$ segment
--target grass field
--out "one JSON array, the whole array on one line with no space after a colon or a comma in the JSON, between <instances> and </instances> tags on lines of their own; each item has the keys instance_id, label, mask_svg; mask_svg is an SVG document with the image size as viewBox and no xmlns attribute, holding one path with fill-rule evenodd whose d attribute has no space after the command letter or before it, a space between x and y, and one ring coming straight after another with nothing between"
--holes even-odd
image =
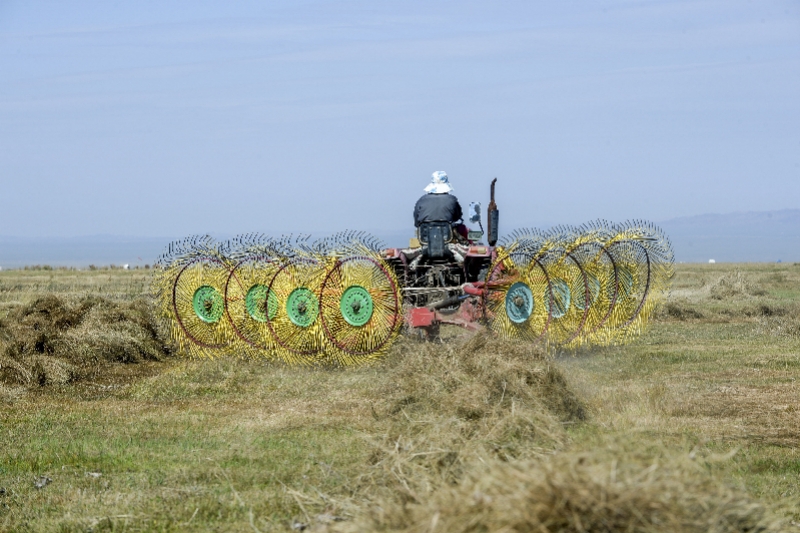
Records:
<instances>
[{"instance_id":1,"label":"grass field","mask_svg":"<svg viewBox=\"0 0 800 533\"><path fill-rule=\"evenodd\" d=\"M403 338L380 364L360 369L324 370L295 369L249 360L185 360L124 325L130 320L151 332L142 314L150 273L118 270L75 271L36 270L0 272L0 402L0 531L265 531L280 530L515 531L800 531L800 264L677 265L671 298L644 335L631 344L566 352L501 342L483 335L470 339L456 330L447 344L425 344ZM84 300L78 328L36 356L27 355L19 323L38 329L28 313L51 313L39 300L46 295L65 299L64 318ZM65 363L52 367L64 351Z\"/></svg>"}]
</instances>

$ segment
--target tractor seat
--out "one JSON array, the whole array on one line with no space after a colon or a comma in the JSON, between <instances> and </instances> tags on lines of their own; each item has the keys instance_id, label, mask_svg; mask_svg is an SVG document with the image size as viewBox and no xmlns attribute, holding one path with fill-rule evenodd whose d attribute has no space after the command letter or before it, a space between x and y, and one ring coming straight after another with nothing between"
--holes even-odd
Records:
<instances>
[{"instance_id":1,"label":"tractor seat","mask_svg":"<svg viewBox=\"0 0 800 533\"><path fill-rule=\"evenodd\" d=\"M448 259L451 254L446 246L453 241L453 230L450 222L427 222L420 225L417 232L418 238L425 249L424 255L431 259Z\"/></svg>"}]
</instances>

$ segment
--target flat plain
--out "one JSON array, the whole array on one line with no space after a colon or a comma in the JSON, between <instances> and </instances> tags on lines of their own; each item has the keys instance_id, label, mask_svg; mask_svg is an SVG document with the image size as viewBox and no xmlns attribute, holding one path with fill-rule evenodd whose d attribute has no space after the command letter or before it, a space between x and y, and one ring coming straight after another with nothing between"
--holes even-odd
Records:
<instances>
[{"instance_id":1,"label":"flat plain","mask_svg":"<svg viewBox=\"0 0 800 533\"><path fill-rule=\"evenodd\" d=\"M146 321L149 270L20 270L0 272L0 515L0 529L11 531L230 531L314 530L451 531L800 531L800 264L679 264L668 301L641 336L629 344L564 351L549 346L528 346L448 329L444 344L401 339L381 362L362 368L292 368L261 360L236 359L190 360L173 351ZM55 341L35 341L29 354L23 334L32 317L52 314L53 305L66 314ZM114 323L114 335L92 331ZM139 331L151 331L157 341L142 340ZM125 325L131 316L140 322L136 331ZM84 309L74 321L66 311Z\"/></svg>"}]
</instances>

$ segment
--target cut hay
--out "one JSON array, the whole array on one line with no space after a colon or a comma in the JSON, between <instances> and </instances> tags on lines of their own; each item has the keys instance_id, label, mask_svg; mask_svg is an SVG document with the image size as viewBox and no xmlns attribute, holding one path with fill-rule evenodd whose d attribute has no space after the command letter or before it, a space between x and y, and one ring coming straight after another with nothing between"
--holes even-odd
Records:
<instances>
[{"instance_id":1,"label":"cut hay","mask_svg":"<svg viewBox=\"0 0 800 533\"><path fill-rule=\"evenodd\" d=\"M588 414L542 347L504 341L482 334L465 341L441 345L404 340L387 365L383 401L375 404L376 431L370 438L375 450L364 472L348 486L349 494L340 498L315 491L289 491L308 511L302 525L315 531L490 532L716 532L780 531L769 510L740 492L719 482L708 473L709 459L631 444L604 443L588 451L570 451L565 425L580 423ZM335 523L324 518L335 515L348 519Z\"/></svg>"},{"instance_id":2,"label":"cut hay","mask_svg":"<svg viewBox=\"0 0 800 533\"><path fill-rule=\"evenodd\" d=\"M709 295L711 299L718 300L725 300L739 298L746 298L756 296L763 296L767 294L761 286L750 279L741 272L737 270L726 274L717 279L708 286Z\"/></svg>"},{"instance_id":3,"label":"cut hay","mask_svg":"<svg viewBox=\"0 0 800 533\"><path fill-rule=\"evenodd\" d=\"M505 463L497 461L477 466L456 486L443 486L421 502L403 506L390 502L377 502L367 515L341 528L352 531L531 532L629 532L633 533L678 532L719 533L781 531L781 526L763 505L756 502L742 492L715 481L695 459L663 453L648 456L623 450L561 453L538 459Z\"/></svg>"},{"instance_id":4,"label":"cut hay","mask_svg":"<svg viewBox=\"0 0 800 533\"><path fill-rule=\"evenodd\" d=\"M759 319L759 333L779 337L800 338L800 310L794 309L788 312L784 313L769 312L771 313L762 313Z\"/></svg>"},{"instance_id":5,"label":"cut hay","mask_svg":"<svg viewBox=\"0 0 800 533\"><path fill-rule=\"evenodd\" d=\"M49 294L27 305L16 308L0 321L0 381L7 385L33 385L66 384L97 373L102 366L112 363L133 363L149 360L160 360L166 355L163 342L145 302L116 303L103 298L90 297L71 302Z\"/></svg>"},{"instance_id":6,"label":"cut hay","mask_svg":"<svg viewBox=\"0 0 800 533\"><path fill-rule=\"evenodd\" d=\"M421 504L439 489L461 482L470 470L483 463L533 458L564 447L567 440L564 425L584 420L586 412L542 347L498 339L487 333L477 335L466 341L451 341L446 344L424 343L402 339L384 368L386 373L373 414L376 419L375 430L368 438L374 449L368 467L353 485L353 493L344 507L364 509L379 501L384 505L404 506Z\"/></svg>"},{"instance_id":7,"label":"cut hay","mask_svg":"<svg viewBox=\"0 0 800 533\"><path fill-rule=\"evenodd\" d=\"M703 313L697 309L697 307L687 300L682 298L670 301L663 307L662 316L664 316L681 321L701 319L704 318Z\"/></svg>"}]
</instances>

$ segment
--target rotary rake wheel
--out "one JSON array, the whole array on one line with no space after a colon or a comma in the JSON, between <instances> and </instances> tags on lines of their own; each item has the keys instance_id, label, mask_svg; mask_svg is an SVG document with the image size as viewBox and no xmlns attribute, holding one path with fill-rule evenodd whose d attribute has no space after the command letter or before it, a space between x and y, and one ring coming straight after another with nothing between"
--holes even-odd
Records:
<instances>
[{"instance_id":1,"label":"rotary rake wheel","mask_svg":"<svg viewBox=\"0 0 800 533\"><path fill-rule=\"evenodd\" d=\"M191 342L190 346L198 355L209 356L213 355L213 351L223 348L230 343L229 325L225 318L224 286L229 272L228 265L218 257L209 256L197 258L182 268L174 281L172 305L180 329L187 340Z\"/></svg>"},{"instance_id":2,"label":"rotary rake wheel","mask_svg":"<svg viewBox=\"0 0 800 533\"><path fill-rule=\"evenodd\" d=\"M569 253L559 247L551 250L544 254L539 260L547 271L550 279L550 297L546 298L544 303L548 307L551 317L551 322L548 332L548 340L557 344L566 344L572 342L581 332L585 324L589 309L584 305L579 305L579 296L585 298L589 288L587 276L581 264Z\"/></svg>"},{"instance_id":3,"label":"rotary rake wheel","mask_svg":"<svg viewBox=\"0 0 800 533\"><path fill-rule=\"evenodd\" d=\"M626 340L625 327L635 320L639 313L646 297L649 286L649 267L646 254L642 248L636 242L618 236L606 245L606 250L614 259L614 271L608 291L608 297L613 303L612 311L605 325L607 332L613 334L613 340ZM645 264L639 263L644 258Z\"/></svg>"},{"instance_id":4,"label":"rotary rake wheel","mask_svg":"<svg viewBox=\"0 0 800 533\"><path fill-rule=\"evenodd\" d=\"M209 237L198 236L172 243L156 263L156 275L153 282L155 295L162 317L168 317L172 339L179 347L194 356L212 357L231 343L231 333L229 324L225 318L224 284L229 272L229 264L224 255Z\"/></svg>"},{"instance_id":5,"label":"rotary rake wheel","mask_svg":"<svg viewBox=\"0 0 800 533\"><path fill-rule=\"evenodd\" d=\"M364 255L335 260L322 285L321 292L321 310L323 327L327 338L335 348L334 356L339 364L348 365L378 357L386 350L399 331L402 321L401 317L402 305L398 284L394 274L380 258Z\"/></svg>"},{"instance_id":6,"label":"rotary rake wheel","mask_svg":"<svg viewBox=\"0 0 800 533\"><path fill-rule=\"evenodd\" d=\"M648 322L656 306L665 299L672 274L673 255L670 243L658 229L649 224L640 222L633 222L615 227L615 237L605 246L610 255L614 257L615 273L616 299L612 315L609 320L610 326L615 328L618 341L624 342L640 334Z\"/></svg>"},{"instance_id":7,"label":"rotary rake wheel","mask_svg":"<svg viewBox=\"0 0 800 533\"><path fill-rule=\"evenodd\" d=\"M277 357L277 343L270 329L268 322L275 319L279 311L279 303L276 294L269 289L270 282L282 265L282 260L272 255L255 253L249 254L232 268L225 285L225 296L227 317L236 335L244 344L244 350L254 355L265 355L272 358Z\"/></svg>"},{"instance_id":8,"label":"rotary rake wheel","mask_svg":"<svg viewBox=\"0 0 800 533\"><path fill-rule=\"evenodd\" d=\"M290 363L311 364L322 358L326 344L320 317L320 307L319 294L326 272L324 263L315 257L303 254L289 260L278 269L267 286L266 294L273 294L277 303L277 311L273 317L266 313L266 322L270 332L275 340L278 353L283 360Z\"/></svg>"},{"instance_id":9,"label":"rotary rake wheel","mask_svg":"<svg viewBox=\"0 0 800 533\"><path fill-rule=\"evenodd\" d=\"M213 256L201 256L192 260L179 271L172 287L172 310L176 318L178 329L179 344L186 347L197 356L213 356L214 352L227 346L230 342L229 325L224 316L225 311L224 286L229 271L228 266L223 259Z\"/></svg>"},{"instance_id":10,"label":"rotary rake wheel","mask_svg":"<svg viewBox=\"0 0 800 533\"><path fill-rule=\"evenodd\" d=\"M584 343L604 344L609 337L608 332L613 331L605 326L613 311L617 295L617 287L615 281L615 261L604 245L607 239L604 228L595 226L587 230L585 227L579 237L573 243L570 249L571 256L582 265L586 278L586 292L575 294L575 304L578 309L587 309L586 321L580 335L567 344L574 347Z\"/></svg>"},{"instance_id":11,"label":"rotary rake wheel","mask_svg":"<svg viewBox=\"0 0 800 533\"><path fill-rule=\"evenodd\" d=\"M496 260L490 268L486 281L490 288L486 296L485 306L490 319L490 328L504 338L515 338L533 342L540 340L546 333L552 317L549 308L545 302L552 298L552 290L548 273L540 261L529 251L522 246L513 247Z\"/></svg>"}]
</instances>

